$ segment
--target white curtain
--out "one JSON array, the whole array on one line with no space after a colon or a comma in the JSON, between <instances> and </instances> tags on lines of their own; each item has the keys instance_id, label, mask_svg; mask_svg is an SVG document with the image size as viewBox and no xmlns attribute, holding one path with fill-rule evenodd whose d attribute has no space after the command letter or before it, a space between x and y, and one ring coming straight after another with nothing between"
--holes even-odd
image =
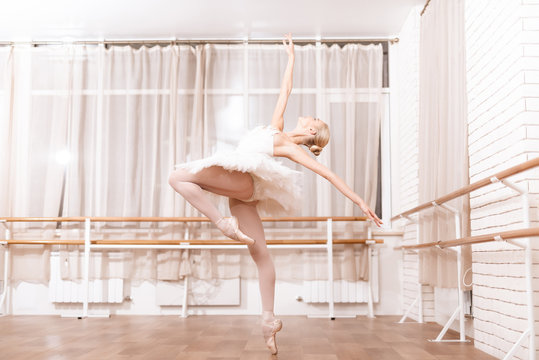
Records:
<instances>
[{"instance_id":1,"label":"white curtain","mask_svg":"<svg viewBox=\"0 0 539 360\"><path fill-rule=\"evenodd\" d=\"M2 104L0 121L1 137L0 215L12 216L198 216L198 212L173 191L168 184L168 176L174 164L207 156L218 150L233 148L247 131L257 125L269 123L287 59L281 45L249 45L245 64L245 45L215 45L148 47L113 46L108 48L101 46L2 47L0 52ZM304 115L320 117L330 125L332 136L328 146L317 160L331 168L374 208L376 202L380 121L383 106L381 97L383 56L381 45L349 45L343 46L296 46L294 87L285 116L285 131L294 128L298 117ZM236 276L238 271L232 257L193 251L189 256L199 256L205 261L188 262L186 253L178 251L162 252L138 250L106 253L100 258L102 274L113 277L176 279L186 274ZM305 169L303 215L362 215L361 211L323 179ZM183 238L185 225L122 223L118 224L96 224L92 234L93 238L153 239ZM78 224L21 224L14 233L23 238L34 228L41 236L79 238L83 235ZM61 247L61 255L68 267L61 273L66 277L78 277L78 248ZM210 224L188 225L192 237L215 238L218 234ZM362 272L349 261L346 269L337 271L351 278ZM14 263L22 261L31 248L14 248ZM355 236L365 229L350 226L340 232L342 236ZM308 228L313 224L266 224L270 230L285 226ZM43 273L39 276L22 271L16 278L43 280ZM40 249L38 253L46 269L48 254ZM228 215L225 202L219 202L220 209ZM289 275L292 271L283 266L280 274ZM319 256L320 266L325 266L325 257ZM299 167L286 159L282 159L288 166ZM321 224L312 231L324 231Z\"/></svg>"},{"instance_id":2,"label":"white curtain","mask_svg":"<svg viewBox=\"0 0 539 360\"><path fill-rule=\"evenodd\" d=\"M420 40L419 174L419 203L425 203L469 184L468 165L466 78L464 32L464 1L432 0L421 18ZM457 266L455 253L450 250L435 249L420 252L420 283L441 287L457 287ZM456 237L454 215L443 209L436 208L420 213L420 242L427 242L452 239ZM461 222L462 236L469 235L469 196L463 196L447 203L461 213ZM463 246L463 274L471 265L471 250Z\"/></svg>"}]
</instances>

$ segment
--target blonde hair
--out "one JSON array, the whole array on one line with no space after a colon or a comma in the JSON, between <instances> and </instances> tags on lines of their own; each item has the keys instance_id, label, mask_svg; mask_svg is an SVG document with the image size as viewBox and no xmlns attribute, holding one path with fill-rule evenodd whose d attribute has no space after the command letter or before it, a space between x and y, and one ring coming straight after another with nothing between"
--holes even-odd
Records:
<instances>
[{"instance_id":1,"label":"blonde hair","mask_svg":"<svg viewBox=\"0 0 539 360\"><path fill-rule=\"evenodd\" d=\"M330 133L328 125L325 123L323 121L321 127L317 129L317 133L313 137L311 141L307 145L309 149L314 155L319 156L322 150L327 144L330 138Z\"/></svg>"}]
</instances>

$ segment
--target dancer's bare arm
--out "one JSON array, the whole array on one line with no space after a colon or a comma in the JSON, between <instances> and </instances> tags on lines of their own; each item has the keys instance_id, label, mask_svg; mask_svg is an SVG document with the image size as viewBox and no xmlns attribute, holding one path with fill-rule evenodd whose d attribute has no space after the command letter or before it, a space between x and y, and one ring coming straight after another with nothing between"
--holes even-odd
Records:
<instances>
[{"instance_id":1,"label":"dancer's bare arm","mask_svg":"<svg viewBox=\"0 0 539 360\"><path fill-rule=\"evenodd\" d=\"M283 44L284 44L289 57L287 67L284 74L281 86L280 93L272 118L271 125L280 131L282 131L284 126L284 120L283 116L287 105L288 98L292 90L293 77L294 57L294 45L292 41L291 34L287 34L286 39L288 40L288 44L286 44L286 40L283 40Z\"/></svg>"},{"instance_id":2,"label":"dancer's bare arm","mask_svg":"<svg viewBox=\"0 0 539 360\"><path fill-rule=\"evenodd\" d=\"M325 166L315 160L296 144L289 144L289 145L281 147L279 152L284 156L295 162L304 166L325 178L329 181L343 194L359 206L366 215L369 218L375 222L378 227L383 223L374 212L369 207L362 198L358 195L337 175Z\"/></svg>"}]
</instances>

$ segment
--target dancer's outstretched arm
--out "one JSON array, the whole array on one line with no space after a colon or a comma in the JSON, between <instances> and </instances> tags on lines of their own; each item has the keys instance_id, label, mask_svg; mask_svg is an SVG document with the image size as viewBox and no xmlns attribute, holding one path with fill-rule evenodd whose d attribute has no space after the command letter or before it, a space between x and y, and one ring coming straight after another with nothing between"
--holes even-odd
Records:
<instances>
[{"instance_id":1,"label":"dancer's outstretched arm","mask_svg":"<svg viewBox=\"0 0 539 360\"><path fill-rule=\"evenodd\" d=\"M288 44L286 44L286 40L283 40L283 44L284 44L289 57L287 67L284 74L281 86L280 93L272 118L271 125L280 131L282 131L284 126L284 120L283 116L287 105L288 98L292 90L293 77L294 57L294 45L292 41L291 34L287 34L286 39L288 40Z\"/></svg>"},{"instance_id":2,"label":"dancer's outstretched arm","mask_svg":"<svg viewBox=\"0 0 539 360\"><path fill-rule=\"evenodd\" d=\"M378 227L383 223L374 212L369 207L362 198L358 195L337 175L325 166L312 158L302 149L297 145L291 144L283 148L283 155L291 160L304 166L325 178L329 181L342 193L360 207L367 217L375 222Z\"/></svg>"}]
</instances>

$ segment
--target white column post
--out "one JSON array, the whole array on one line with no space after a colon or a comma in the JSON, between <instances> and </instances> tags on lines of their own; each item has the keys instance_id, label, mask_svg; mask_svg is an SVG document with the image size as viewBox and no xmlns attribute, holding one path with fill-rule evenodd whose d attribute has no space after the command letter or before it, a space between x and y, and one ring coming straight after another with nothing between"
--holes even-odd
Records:
<instances>
[{"instance_id":1,"label":"white column post","mask_svg":"<svg viewBox=\"0 0 539 360\"><path fill-rule=\"evenodd\" d=\"M367 247L368 255L368 270L369 272L368 277L369 275L368 282L368 315L366 315L370 318L374 318L373 301L372 281L371 280L373 275L372 270L372 248L369 241L367 241L366 245L368 248ZM367 232L367 240L369 240L372 238L372 230L370 226L369 225Z\"/></svg>"},{"instance_id":2,"label":"white column post","mask_svg":"<svg viewBox=\"0 0 539 360\"><path fill-rule=\"evenodd\" d=\"M85 218L85 231L84 260L83 285L83 292L84 296L83 301L83 307L82 318L88 317L89 288L89 269L90 247L91 246L90 237L91 223L89 218Z\"/></svg>"},{"instance_id":3,"label":"white column post","mask_svg":"<svg viewBox=\"0 0 539 360\"><path fill-rule=\"evenodd\" d=\"M9 244L6 242L3 246L5 247L4 258L4 268L3 289L2 294L0 300L0 309L4 308L4 311L0 314L5 315L9 314L10 306L11 305L9 301L10 293L10 280L9 271L10 267L9 265L10 255L10 251ZM8 240L11 238L11 234L10 230L6 226L5 231L5 239Z\"/></svg>"},{"instance_id":4,"label":"white column post","mask_svg":"<svg viewBox=\"0 0 539 360\"><path fill-rule=\"evenodd\" d=\"M536 356L535 339L534 298L532 265L533 267L533 257L531 245L531 239L528 238L524 240L526 244L525 253L526 292L528 307L527 305L528 315L529 339L528 348L529 346L529 360L535 360ZM529 205L529 196L527 191L522 191L523 213L523 221L526 228L530 228Z\"/></svg>"},{"instance_id":5,"label":"white column post","mask_svg":"<svg viewBox=\"0 0 539 360\"><path fill-rule=\"evenodd\" d=\"M182 303L182 313L181 317L186 318L187 316L187 305L188 291L189 281L189 277L187 274L184 279L184 295ZM183 251L188 251L187 249Z\"/></svg>"},{"instance_id":6,"label":"white column post","mask_svg":"<svg viewBox=\"0 0 539 360\"><path fill-rule=\"evenodd\" d=\"M457 246L457 271L458 283L457 281L458 289L458 293L459 315L459 323L460 341L465 341L465 322L464 299L464 294L462 288L462 246ZM455 212L456 234L456 238L458 239L462 237L461 230L461 221L459 212Z\"/></svg>"},{"instance_id":7,"label":"white column post","mask_svg":"<svg viewBox=\"0 0 539 360\"><path fill-rule=\"evenodd\" d=\"M423 307L422 288L422 284L419 280L419 252L417 253L418 259L417 257L418 265L418 320L419 324L424 322ZM419 244L420 242L420 231L419 218L416 224L416 243Z\"/></svg>"},{"instance_id":8,"label":"white column post","mask_svg":"<svg viewBox=\"0 0 539 360\"><path fill-rule=\"evenodd\" d=\"M536 360L535 337L535 326L534 303L533 277L532 268L533 263L531 243L531 238L525 238L522 243L525 250L525 270L526 292L527 301L529 344L528 342L529 354L529 360ZM501 182L506 186L517 192L522 196L523 218L523 223L526 228L530 228L529 201L529 195L527 190L507 180L503 179ZM493 177L490 179L492 183L500 182L499 178Z\"/></svg>"},{"instance_id":9,"label":"white column post","mask_svg":"<svg viewBox=\"0 0 539 360\"><path fill-rule=\"evenodd\" d=\"M188 300L189 278L189 274L186 274L184 280L184 295L182 303L182 310L181 317L185 318L188 316L187 312ZM190 226L188 224L185 229L184 236L184 240L189 240L190 236L190 234L189 230ZM184 249L183 251L187 252L187 257L189 257L189 249Z\"/></svg>"},{"instance_id":10,"label":"white column post","mask_svg":"<svg viewBox=\"0 0 539 360\"><path fill-rule=\"evenodd\" d=\"M457 276L458 304L456 309L442 330L434 341L437 342L448 342L454 341L461 342L465 342L465 327L464 304L464 295L462 289L462 272L461 265L462 261L461 256L461 246L458 246L456 250L457 262ZM438 204L433 200L432 206L442 208L454 214L455 222L455 234L457 239L462 237L461 229L460 212L451 206L444 204ZM443 340L443 337L451 324L456 318L459 314L459 340Z\"/></svg>"},{"instance_id":11,"label":"white column post","mask_svg":"<svg viewBox=\"0 0 539 360\"><path fill-rule=\"evenodd\" d=\"M418 286L417 291L417 295L413 302L409 306L405 312L405 313L401 319L398 323L404 323L406 318L407 318L412 309L417 303L418 309L418 316L417 323L423 323L423 309L422 290L422 286L419 280L419 265L418 267L418 280L417 284ZM411 219L409 216L405 216L401 215L400 217L407 220L409 222L404 226L410 225L415 223L416 229L416 244L420 244L420 236L419 221ZM419 263L419 252L413 250L413 253L417 254ZM403 252L404 255L407 252Z\"/></svg>"},{"instance_id":12,"label":"white column post","mask_svg":"<svg viewBox=\"0 0 539 360\"><path fill-rule=\"evenodd\" d=\"M327 255L328 261L327 259L328 269L328 298L329 312L329 316L331 320L335 320L334 307L334 296L333 261L333 253L332 224L332 220L330 217L327 221Z\"/></svg>"}]
</instances>

